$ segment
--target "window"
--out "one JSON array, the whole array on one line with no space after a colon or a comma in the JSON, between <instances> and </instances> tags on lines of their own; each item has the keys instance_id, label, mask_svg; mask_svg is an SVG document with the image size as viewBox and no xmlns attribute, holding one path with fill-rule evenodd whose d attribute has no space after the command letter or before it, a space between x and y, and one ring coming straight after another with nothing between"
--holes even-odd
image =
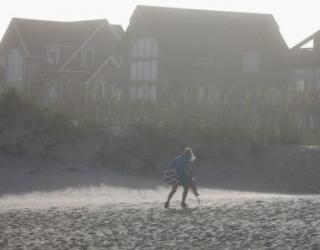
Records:
<instances>
[{"instance_id":1,"label":"window","mask_svg":"<svg viewBox=\"0 0 320 250\"><path fill-rule=\"evenodd\" d=\"M131 62L130 78L132 81L151 80L155 80L157 77L158 64L157 60L151 60L147 61L135 61Z\"/></svg>"},{"instance_id":2,"label":"window","mask_svg":"<svg viewBox=\"0 0 320 250\"><path fill-rule=\"evenodd\" d=\"M58 98L58 88L57 83L58 82L54 81L52 83L51 81L48 91L48 102L53 103L51 102L55 102Z\"/></svg>"},{"instance_id":3,"label":"window","mask_svg":"<svg viewBox=\"0 0 320 250\"><path fill-rule=\"evenodd\" d=\"M205 92L206 94L205 89L205 87L203 86L199 86L198 91L198 98L199 102L202 102L205 98Z\"/></svg>"},{"instance_id":4,"label":"window","mask_svg":"<svg viewBox=\"0 0 320 250\"><path fill-rule=\"evenodd\" d=\"M10 55L9 53L8 59L7 78L8 81L21 81L23 77L23 57L19 52L19 51L15 49Z\"/></svg>"},{"instance_id":5,"label":"window","mask_svg":"<svg viewBox=\"0 0 320 250\"><path fill-rule=\"evenodd\" d=\"M158 70L158 61L154 60L151 62L151 75L150 73L151 80L153 80L157 78Z\"/></svg>"},{"instance_id":6,"label":"window","mask_svg":"<svg viewBox=\"0 0 320 250\"><path fill-rule=\"evenodd\" d=\"M292 76L292 83L293 81L295 88L293 89L297 91L312 90L319 90L320 86L320 72L311 68L298 68L293 71Z\"/></svg>"},{"instance_id":7,"label":"window","mask_svg":"<svg viewBox=\"0 0 320 250\"><path fill-rule=\"evenodd\" d=\"M132 62L131 65L130 75L130 79L133 81L136 81L138 79L137 76L137 64L136 62Z\"/></svg>"},{"instance_id":8,"label":"window","mask_svg":"<svg viewBox=\"0 0 320 250\"><path fill-rule=\"evenodd\" d=\"M0 56L0 66L5 66L5 57L4 56Z\"/></svg>"},{"instance_id":9,"label":"window","mask_svg":"<svg viewBox=\"0 0 320 250\"><path fill-rule=\"evenodd\" d=\"M137 86L136 89L136 99L138 100L142 100L143 95L142 90L143 92L143 88L139 86Z\"/></svg>"},{"instance_id":10,"label":"window","mask_svg":"<svg viewBox=\"0 0 320 250\"><path fill-rule=\"evenodd\" d=\"M158 46L154 38L142 38L137 40L133 46L131 51L131 55L132 59L130 69L130 79L133 81L152 80L156 80L158 71L158 63L157 59L158 53Z\"/></svg>"},{"instance_id":11,"label":"window","mask_svg":"<svg viewBox=\"0 0 320 250\"><path fill-rule=\"evenodd\" d=\"M157 91L156 86L150 86L149 89L150 101L156 101L157 99Z\"/></svg>"},{"instance_id":12,"label":"window","mask_svg":"<svg viewBox=\"0 0 320 250\"><path fill-rule=\"evenodd\" d=\"M259 72L260 56L258 52L246 52L243 57L243 71L247 73L255 73Z\"/></svg>"},{"instance_id":13,"label":"window","mask_svg":"<svg viewBox=\"0 0 320 250\"><path fill-rule=\"evenodd\" d=\"M47 60L48 64L58 64L60 60L60 48L48 48L47 51Z\"/></svg>"},{"instance_id":14,"label":"window","mask_svg":"<svg viewBox=\"0 0 320 250\"><path fill-rule=\"evenodd\" d=\"M136 100L137 99L136 96L136 87L130 87L129 90L129 95L131 99L132 100Z\"/></svg>"},{"instance_id":15,"label":"window","mask_svg":"<svg viewBox=\"0 0 320 250\"><path fill-rule=\"evenodd\" d=\"M310 114L309 117L309 129L312 130L316 129L315 119L314 115Z\"/></svg>"},{"instance_id":16,"label":"window","mask_svg":"<svg viewBox=\"0 0 320 250\"><path fill-rule=\"evenodd\" d=\"M111 98L115 100L120 101L121 99L121 89L112 85L111 88Z\"/></svg>"},{"instance_id":17,"label":"window","mask_svg":"<svg viewBox=\"0 0 320 250\"><path fill-rule=\"evenodd\" d=\"M319 91L320 91L320 68L317 68L315 74L316 90Z\"/></svg>"},{"instance_id":18,"label":"window","mask_svg":"<svg viewBox=\"0 0 320 250\"><path fill-rule=\"evenodd\" d=\"M72 79L68 79L66 83L66 95L67 99L72 100L74 100L76 97L76 92L78 85L77 87L77 83L76 81Z\"/></svg>"},{"instance_id":19,"label":"window","mask_svg":"<svg viewBox=\"0 0 320 250\"><path fill-rule=\"evenodd\" d=\"M305 85L304 80L299 79L299 80L296 81L296 91L304 91Z\"/></svg>"},{"instance_id":20,"label":"window","mask_svg":"<svg viewBox=\"0 0 320 250\"><path fill-rule=\"evenodd\" d=\"M131 52L132 58L147 58L154 57L154 58L158 56L158 46L156 40L152 38L139 38L135 43L132 48L132 54Z\"/></svg>"},{"instance_id":21,"label":"window","mask_svg":"<svg viewBox=\"0 0 320 250\"><path fill-rule=\"evenodd\" d=\"M106 90L106 82L104 81L98 81L94 83L94 99L100 101L104 99L105 98Z\"/></svg>"},{"instance_id":22,"label":"window","mask_svg":"<svg viewBox=\"0 0 320 250\"><path fill-rule=\"evenodd\" d=\"M93 67L95 62L95 50L93 49L84 49L82 52L81 58L82 66L85 67Z\"/></svg>"},{"instance_id":23,"label":"window","mask_svg":"<svg viewBox=\"0 0 320 250\"><path fill-rule=\"evenodd\" d=\"M129 91L129 95L131 99L132 100L151 101L156 101L157 99L157 91L156 86L150 86L146 85L144 86L134 86L130 87Z\"/></svg>"}]
</instances>

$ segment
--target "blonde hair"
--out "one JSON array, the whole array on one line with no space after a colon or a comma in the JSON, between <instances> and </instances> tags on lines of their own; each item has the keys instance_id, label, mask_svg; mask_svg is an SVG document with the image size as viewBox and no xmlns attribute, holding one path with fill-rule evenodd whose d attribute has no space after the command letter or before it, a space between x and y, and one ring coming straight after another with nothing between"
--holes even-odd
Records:
<instances>
[{"instance_id":1,"label":"blonde hair","mask_svg":"<svg viewBox=\"0 0 320 250\"><path fill-rule=\"evenodd\" d=\"M193 161L197 159L196 158L191 148L190 147L186 147L184 150L184 154L190 154L191 155L191 159L189 160Z\"/></svg>"}]
</instances>

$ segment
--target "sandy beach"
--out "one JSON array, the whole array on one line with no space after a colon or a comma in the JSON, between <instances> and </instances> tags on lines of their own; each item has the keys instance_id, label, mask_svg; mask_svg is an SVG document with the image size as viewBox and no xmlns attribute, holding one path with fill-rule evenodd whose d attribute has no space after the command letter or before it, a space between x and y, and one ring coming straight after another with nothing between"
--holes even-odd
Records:
<instances>
[{"instance_id":1,"label":"sandy beach","mask_svg":"<svg viewBox=\"0 0 320 250\"><path fill-rule=\"evenodd\" d=\"M181 209L179 205L180 192L173 201L170 209L164 209L162 201L166 194L166 188L160 188L153 190L134 190L101 186L83 189L71 190L49 193L35 193L20 195L3 196L0 200L0 249L7 249L320 249L320 204L318 196L297 196L232 192L213 190L202 190L203 197L200 206L192 196L188 197L189 209Z\"/></svg>"},{"instance_id":2,"label":"sandy beach","mask_svg":"<svg viewBox=\"0 0 320 250\"><path fill-rule=\"evenodd\" d=\"M179 189L172 202L170 209L164 209L163 205L170 188L162 184L161 180L117 173L102 169L93 169L89 167L73 164L50 163L39 160L0 158L0 248L5 250L18 249L121 249L259 249L320 249L320 195L293 195L272 193L236 191L200 185L201 202L200 206L193 196L189 195L187 201L189 208L180 209L181 189Z\"/></svg>"}]
</instances>

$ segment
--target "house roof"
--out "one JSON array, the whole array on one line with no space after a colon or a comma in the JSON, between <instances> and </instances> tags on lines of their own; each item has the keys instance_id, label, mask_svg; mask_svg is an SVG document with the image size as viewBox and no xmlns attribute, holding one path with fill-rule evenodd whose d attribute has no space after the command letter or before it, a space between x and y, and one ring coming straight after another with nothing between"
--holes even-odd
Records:
<instances>
[{"instance_id":1,"label":"house roof","mask_svg":"<svg viewBox=\"0 0 320 250\"><path fill-rule=\"evenodd\" d=\"M115 33L120 37L118 38L122 38L124 34L124 30L122 26L120 25L118 25L112 24L111 27Z\"/></svg>"},{"instance_id":2,"label":"house roof","mask_svg":"<svg viewBox=\"0 0 320 250\"><path fill-rule=\"evenodd\" d=\"M315 32L306 38L302 41L297 44L291 48L292 50L296 49L300 49L301 47L309 42L314 39L319 39L320 37L320 30L319 30Z\"/></svg>"},{"instance_id":3,"label":"house roof","mask_svg":"<svg viewBox=\"0 0 320 250\"><path fill-rule=\"evenodd\" d=\"M12 22L14 22L20 33L24 43L28 50L31 56L43 56L44 50L42 49L46 46L70 46L76 49L103 23L108 24L108 21L104 19L100 20L79 21L73 22L58 22L54 21L38 20L17 18L13 18Z\"/></svg>"},{"instance_id":4,"label":"house roof","mask_svg":"<svg viewBox=\"0 0 320 250\"><path fill-rule=\"evenodd\" d=\"M288 58L289 65L290 64L294 66L304 67L317 66L317 68L320 64L320 56L319 58L320 50L319 44L320 38L320 30L318 30L291 48ZM313 41L313 43L308 44L310 43L309 42Z\"/></svg>"},{"instance_id":5,"label":"house roof","mask_svg":"<svg viewBox=\"0 0 320 250\"><path fill-rule=\"evenodd\" d=\"M151 6L141 5L137 5L136 9L131 17L133 19L138 15L142 15L147 16L154 19L161 16L163 18L161 19L172 18L173 16L177 17L179 16L185 19L193 18L197 18L199 20L203 20L209 17L210 18L215 17L220 19L225 17L232 18L250 19L255 18L269 18L267 19L273 18L272 14L260 13L235 12L227 11L206 10L198 9L177 8L167 7Z\"/></svg>"},{"instance_id":6,"label":"house roof","mask_svg":"<svg viewBox=\"0 0 320 250\"><path fill-rule=\"evenodd\" d=\"M271 39L275 40L283 48L287 49L287 46L281 34L277 23L271 14L245 13L206 10L184 9L178 8L158 7L138 5L131 18L127 33L130 33L131 28L139 26L144 28L149 28L156 38L162 42L168 48L176 52L187 53L192 53L196 55L201 55L201 53L207 53L209 48L214 44L224 43L229 40L234 38L235 33L237 38L255 33L261 36L272 34Z\"/></svg>"}]
</instances>

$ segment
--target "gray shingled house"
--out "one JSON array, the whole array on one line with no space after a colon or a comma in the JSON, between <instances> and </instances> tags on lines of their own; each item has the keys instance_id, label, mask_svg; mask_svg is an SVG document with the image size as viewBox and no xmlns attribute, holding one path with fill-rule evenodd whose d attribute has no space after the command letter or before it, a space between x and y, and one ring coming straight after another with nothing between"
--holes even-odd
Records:
<instances>
[{"instance_id":1,"label":"gray shingled house","mask_svg":"<svg viewBox=\"0 0 320 250\"><path fill-rule=\"evenodd\" d=\"M200 101L209 100L218 88L229 88L233 86L242 88L263 87L285 87L288 79L287 68L285 59L288 52L288 48L280 32L277 24L273 16L269 14L256 14L170 8L162 7L138 6L131 17L130 23L124 37L122 50L124 61L124 70L128 84L128 96L133 100L156 101L167 100L171 97L170 101L177 101L180 97L190 99L192 96Z\"/></svg>"},{"instance_id":2,"label":"gray shingled house","mask_svg":"<svg viewBox=\"0 0 320 250\"><path fill-rule=\"evenodd\" d=\"M61 22L13 18L2 40L0 53L4 74L2 81L6 87L14 87L45 102L55 102L78 105L86 100L103 99L110 95L114 95L113 90L118 94L118 85L121 81L120 68L120 61L118 55L118 48L124 32L121 26L109 24L107 20L96 20L73 22Z\"/></svg>"},{"instance_id":3,"label":"gray shingled house","mask_svg":"<svg viewBox=\"0 0 320 250\"><path fill-rule=\"evenodd\" d=\"M296 127L302 130L312 130L320 128L320 113L319 108L320 102L318 97L318 93L320 90L320 31L317 31L291 48L288 59L288 63L290 67L290 80L289 89L293 95L300 104L296 109L295 123Z\"/></svg>"}]
</instances>

